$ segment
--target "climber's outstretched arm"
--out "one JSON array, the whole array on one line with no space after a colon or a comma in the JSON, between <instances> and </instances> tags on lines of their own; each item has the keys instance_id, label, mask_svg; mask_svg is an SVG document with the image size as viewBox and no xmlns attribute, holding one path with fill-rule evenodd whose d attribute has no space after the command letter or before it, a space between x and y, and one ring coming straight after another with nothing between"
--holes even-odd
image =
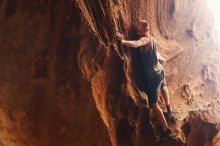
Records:
<instances>
[{"instance_id":1,"label":"climber's outstretched arm","mask_svg":"<svg viewBox=\"0 0 220 146\"><path fill-rule=\"evenodd\" d=\"M133 41L121 39L123 40L121 41L123 45L125 45L129 47L136 48L137 48L144 45L148 44L150 41L150 39L146 37L142 37L138 40Z\"/></svg>"},{"instance_id":2,"label":"climber's outstretched arm","mask_svg":"<svg viewBox=\"0 0 220 146\"><path fill-rule=\"evenodd\" d=\"M123 35L119 33L116 34L118 39L120 40L122 44L128 46L128 47L137 48L144 45L148 44L150 41L150 39L146 37L142 37L138 40L133 41L131 40L126 40L124 39L124 35Z\"/></svg>"}]
</instances>

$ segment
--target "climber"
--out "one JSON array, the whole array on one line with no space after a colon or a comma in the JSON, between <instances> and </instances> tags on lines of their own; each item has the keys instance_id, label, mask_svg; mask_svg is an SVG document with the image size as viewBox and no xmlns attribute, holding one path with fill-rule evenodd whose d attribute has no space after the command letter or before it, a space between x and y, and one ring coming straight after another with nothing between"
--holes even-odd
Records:
<instances>
[{"instance_id":1,"label":"climber","mask_svg":"<svg viewBox=\"0 0 220 146\"><path fill-rule=\"evenodd\" d=\"M159 55L158 56L157 50L156 41L149 33L149 25L147 21L146 20L142 20L138 23L137 28L137 35L141 38L138 40L125 40L123 36L119 33L117 33L117 37L121 42L124 45L128 47L135 48L139 48L141 53L140 54L140 58L143 65L144 73L143 79L144 83L144 92L147 94L150 105L163 127L163 131L160 136L160 138L169 138L173 131L169 128L166 120L161 109L158 104L158 98L160 91L160 90L164 91L164 95L168 95L167 92L168 91L165 85L164 70L164 68L159 61L159 57L162 61L166 61L161 58L163 56ZM160 87L165 87L164 89Z\"/></svg>"}]
</instances>

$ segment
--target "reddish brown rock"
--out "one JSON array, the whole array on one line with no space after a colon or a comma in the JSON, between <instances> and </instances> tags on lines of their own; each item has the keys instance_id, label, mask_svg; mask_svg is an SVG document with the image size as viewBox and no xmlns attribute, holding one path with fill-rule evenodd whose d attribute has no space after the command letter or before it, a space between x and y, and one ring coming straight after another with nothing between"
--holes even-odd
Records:
<instances>
[{"instance_id":1,"label":"reddish brown rock","mask_svg":"<svg viewBox=\"0 0 220 146\"><path fill-rule=\"evenodd\" d=\"M13 0L1 0L0 5L0 126L0 145L5 146L134 146L171 146L182 145L175 140L171 140L156 144L156 136L149 115L149 111L141 93L141 72L138 61L138 50L123 49L117 42L115 36L117 31L124 33L127 38L133 38L135 24L141 19L145 19L149 21L152 34L157 40L159 50L168 60L166 66L168 86L171 93L171 99L177 119L177 123L174 127L182 128L187 138L187 146L209 146L218 143L217 133L218 128L214 126L219 120L217 115L219 98L219 71L215 69L219 67L219 51L211 28L212 20L204 0L187 0L183 1L171 0L167 1L155 0L135 0L131 1L123 0L65 0L33 1L23 0L19 1ZM189 106L186 99L181 96L182 85L189 85L193 93L193 101ZM189 111L195 111L196 119L191 122L191 118L187 118ZM196 111L205 109L205 113L196 113ZM211 134L204 134L207 129ZM199 138L205 141L199 142ZM212 141L215 136L215 141Z\"/></svg>"}]
</instances>

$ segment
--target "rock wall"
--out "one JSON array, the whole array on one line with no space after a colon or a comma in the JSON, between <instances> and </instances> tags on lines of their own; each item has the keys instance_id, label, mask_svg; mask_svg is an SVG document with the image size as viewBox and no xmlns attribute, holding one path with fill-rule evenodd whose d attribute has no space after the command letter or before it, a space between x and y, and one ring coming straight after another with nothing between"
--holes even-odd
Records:
<instances>
[{"instance_id":1,"label":"rock wall","mask_svg":"<svg viewBox=\"0 0 220 146\"><path fill-rule=\"evenodd\" d=\"M155 143L156 138L154 128L149 116L149 110L141 90L140 79L141 70L138 61L138 52L121 46L116 40L115 35L117 31L124 33L127 38L133 38L135 24L141 19L149 20L152 35L157 39L159 50L168 60L166 67L166 75L177 122L175 127L182 128L187 138L187 146L210 146L218 143L218 118L217 113L219 98L219 71L215 69L219 67L219 52L214 34L211 28L213 21L206 4L204 0L187 0L183 1L175 0L162 1L158 0L71 0L62 1L58 0L39 1L15 0L0 0L0 113L0 145L5 146L110 146L171 146L182 145L179 141L172 140L160 143ZM206 135L205 130L210 130L210 134ZM201 143L200 139L205 139Z\"/></svg>"}]
</instances>

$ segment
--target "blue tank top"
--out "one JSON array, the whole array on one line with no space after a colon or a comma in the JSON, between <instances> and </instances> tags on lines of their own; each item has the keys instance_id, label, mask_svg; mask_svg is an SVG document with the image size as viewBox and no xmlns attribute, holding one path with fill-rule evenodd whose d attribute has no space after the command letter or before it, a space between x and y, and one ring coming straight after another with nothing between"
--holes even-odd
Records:
<instances>
[{"instance_id":1,"label":"blue tank top","mask_svg":"<svg viewBox=\"0 0 220 146\"><path fill-rule=\"evenodd\" d=\"M141 48L145 46L140 47L140 57L143 68L144 73L146 78L149 79L151 79L155 77L160 74L164 70L163 66L159 63L157 55L157 49L156 40L152 37L150 37L151 43L151 48L147 51L146 52L141 49Z\"/></svg>"}]
</instances>

